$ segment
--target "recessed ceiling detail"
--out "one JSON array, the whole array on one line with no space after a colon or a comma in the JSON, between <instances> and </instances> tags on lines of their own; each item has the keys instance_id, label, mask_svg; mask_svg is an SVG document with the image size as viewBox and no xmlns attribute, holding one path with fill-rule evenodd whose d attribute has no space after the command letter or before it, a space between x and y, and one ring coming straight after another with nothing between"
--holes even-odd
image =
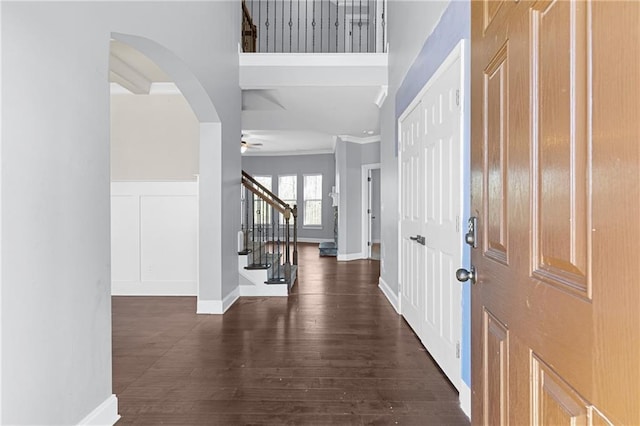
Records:
<instances>
[{"instance_id":1,"label":"recessed ceiling detail","mask_svg":"<svg viewBox=\"0 0 640 426\"><path fill-rule=\"evenodd\" d=\"M136 49L126 44L116 40L111 40L110 47L110 63L109 82L116 83L134 94L150 94L154 83L167 83L172 81L170 77L153 61Z\"/></svg>"},{"instance_id":2,"label":"recessed ceiling detail","mask_svg":"<svg viewBox=\"0 0 640 426\"><path fill-rule=\"evenodd\" d=\"M286 108L282 104L278 98L277 91L275 90L271 90L251 89L251 90L242 90L242 110L247 111L252 110L256 111L265 110L285 110Z\"/></svg>"}]
</instances>

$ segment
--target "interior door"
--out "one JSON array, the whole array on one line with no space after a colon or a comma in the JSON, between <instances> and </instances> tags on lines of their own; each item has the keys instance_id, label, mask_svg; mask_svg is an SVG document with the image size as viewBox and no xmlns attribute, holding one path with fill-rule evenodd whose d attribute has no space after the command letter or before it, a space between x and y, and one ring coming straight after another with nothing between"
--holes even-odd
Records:
<instances>
[{"instance_id":1,"label":"interior door","mask_svg":"<svg viewBox=\"0 0 640 426\"><path fill-rule=\"evenodd\" d=\"M374 216L373 215L373 182L372 169L368 169L367 172L367 249L366 258L372 258L372 245L373 243L372 228Z\"/></svg>"},{"instance_id":2,"label":"interior door","mask_svg":"<svg viewBox=\"0 0 640 426\"><path fill-rule=\"evenodd\" d=\"M640 2L572 1L472 1L472 210L480 222L480 242L472 252L472 262L476 269L476 282L472 287L472 414L473 424L535 424L539 425L584 424L640 424L640 286L638 282L640 251L640 25Z\"/></svg>"},{"instance_id":3,"label":"interior door","mask_svg":"<svg viewBox=\"0 0 640 426\"><path fill-rule=\"evenodd\" d=\"M462 254L462 241L460 233L461 199L462 195L461 186L462 159L461 154L461 109L460 102L461 72L461 59L459 55L454 61L445 63L431 82L422 100L424 166L425 174L423 184L425 211L422 228L426 241L425 259L426 279L425 309L422 320L421 339L429 352L457 388L461 375L460 350L461 320L461 287L455 277L455 271L460 265Z\"/></svg>"},{"instance_id":4,"label":"interior door","mask_svg":"<svg viewBox=\"0 0 640 426\"><path fill-rule=\"evenodd\" d=\"M369 241L371 242L370 251L370 258L376 260L380 260L381 254L381 225L380 221L381 213L381 172L379 167L375 169L371 169L371 194L370 198L371 210L370 236Z\"/></svg>"},{"instance_id":5,"label":"interior door","mask_svg":"<svg viewBox=\"0 0 640 426\"><path fill-rule=\"evenodd\" d=\"M421 334L425 300L424 294L425 267L424 260L425 246L416 241L422 232L422 227L424 211L424 195L422 186L424 171L421 165L423 158L423 152L421 148L421 105L419 104L400 122L400 150L399 157L401 174L400 191L400 237L401 263L400 274L401 296L401 310L404 317L417 334Z\"/></svg>"}]
</instances>

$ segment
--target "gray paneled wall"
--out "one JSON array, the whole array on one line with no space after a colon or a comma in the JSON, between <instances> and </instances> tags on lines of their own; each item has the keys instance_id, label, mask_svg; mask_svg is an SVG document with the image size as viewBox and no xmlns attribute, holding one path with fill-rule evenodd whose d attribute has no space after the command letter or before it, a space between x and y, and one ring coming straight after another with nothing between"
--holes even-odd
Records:
<instances>
[{"instance_id":1,"label":"gray paneled wall","mask_svg":"<svg viewBox=\"0 0 640 426\"><path fill-rule=\"evenodd\" d=\"M278 175L297 175L298 213L298 237L303 239L326 240L333 240L334 217L331 197L329 195L335 183L335 160L333 154L317 154L311 155L269 156L242 156L242 169L252 175L272 175L272 188L274 193L278 194ZM309 228L303 226L304 209L303 202L303 178L305 174L323 174L322 187L322 226L319 230L317 227Z\"/></svg>"}]
</instances>

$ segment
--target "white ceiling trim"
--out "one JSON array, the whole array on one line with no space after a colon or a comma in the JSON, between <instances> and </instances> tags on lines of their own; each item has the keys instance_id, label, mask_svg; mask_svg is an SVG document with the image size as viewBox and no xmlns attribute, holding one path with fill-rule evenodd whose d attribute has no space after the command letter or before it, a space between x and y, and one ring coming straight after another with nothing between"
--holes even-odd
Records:
<instances>
[{"instance_id":1,"label":"white ceiling trim","mask_svg":"<svg viewBox=\"0 0 640 426\"><path fill-rule=\"evenodd\" d=\"M155 83L151 83L148 95L182 95L182 93L174 82L156 82ZM110 82L110 94L115 95L132 95L136 94L127 89L117 82Z\"/></svg>"},{"instance_id":2,"label":"white ceiling trim","mask_svg":"<svg viewBox=\"0 0 640 426\"><path fill-rule=\"evenodd\" d=\"M297 156L306 155L329 154L333 154L335 149L321 149L319 150L290 151L282 152L265 151L261 152L257 150L249 151L249 150L242 154L242 156Z\"/></svg>"},{"instance_id":3,"label":"white ceiling trim","mask_svg":"<svg viewBox=\"0 0 640 426\"><path fill-rule=\"evenodd\" d=\"M362 137L362 138L349 135L339 135L339 137L342 141L360 144L365 144L378 142L382 141L380 135L376 135L367 137Z\"/></svg>"},{"instance_id":4,"label":"white ceiling trim","mask_svg":"<svg viewBox=\"0 0 640 426\"><path fill-rule=\"evenodd\" d=\"M109 65L113 80L134 94L148 94L151 86L151 81L144 75L117 56L112 53L110 56L110 61Z\"/></svg>"},{"instance_id":5,"label":"white ceiling trim","mask_svg":"<svg viewBox=\"0 0 640 426\"><path fill-rule=\"evenodd\" d=\"M240 67L247 66L270 67L310 67L308 66L319 67L384 67L388 66L388 53L271 53L239 53L239 63Z\"/></svg>"}]
</instances>

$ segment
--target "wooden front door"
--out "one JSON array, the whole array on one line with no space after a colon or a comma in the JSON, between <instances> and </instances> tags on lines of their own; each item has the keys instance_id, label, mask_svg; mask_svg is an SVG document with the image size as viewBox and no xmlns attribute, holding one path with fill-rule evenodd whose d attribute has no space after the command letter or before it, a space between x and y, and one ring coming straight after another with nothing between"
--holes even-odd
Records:
<instances>
[{"instance_id":1,"label":"wooden front door","mask_svg":"<svg viewBox=\"0 0 640 426\"><path fill-rule=\"evenodd\" d=\"M478 281L472 287L472 423L493 425L640 424L640 55L640 1L472 1L472 214L479 218L479 245L471 251Z\"/></svg>"}]
</instances>

